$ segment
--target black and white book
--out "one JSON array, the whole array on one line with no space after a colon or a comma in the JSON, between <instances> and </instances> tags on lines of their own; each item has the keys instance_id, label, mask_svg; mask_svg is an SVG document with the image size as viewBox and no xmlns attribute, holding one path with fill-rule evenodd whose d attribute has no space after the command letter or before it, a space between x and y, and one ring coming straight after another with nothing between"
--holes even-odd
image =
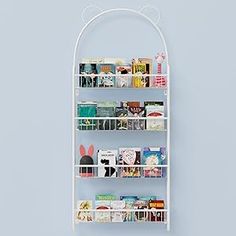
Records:
<instances>
[{"instance_id":1,"label":"black and white book","mask_svg":"<svg viewBox=\"0 0 236 236\"><path fill-rule=\"evenodd\" d=\"M118 154L118 151L116 150L98 150L98 166L99 164L98 171L98 177L116 177L117 175L117 168L115 167Z\"/></svg>"}]
</instances>

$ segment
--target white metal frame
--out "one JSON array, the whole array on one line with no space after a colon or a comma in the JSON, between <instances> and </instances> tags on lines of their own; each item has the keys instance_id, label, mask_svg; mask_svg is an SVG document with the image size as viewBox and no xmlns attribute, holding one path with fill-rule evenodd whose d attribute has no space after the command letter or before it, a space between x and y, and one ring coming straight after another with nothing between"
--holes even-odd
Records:
<instances>
[{"instance_id":1,"label":"white metal frame","mask_svg":"<svg viewBox=\"0 0 236 236\"><path fill-rule=\"evenodd\" d=\"M77 87L75 81L78 76L78 72L76 69L77 62L76 59L79 53L79 47L82 36L86 30L91 24L102 16L117 12L125 12L139 16L149 22L153 27L159 34L163 44L166 57L167 65L167 124L167 165L168 163L167 172L167 200L166 205L167 205L166 209L167 213L167 230L170 231L170 71L166 41L160 28L154 21L144 14L142 12L143 8L139 11L133 9L123 8L115 8L113 9L105 10L95 16L86 23L78 35L74 50L73 64L72 79L72 126L72 165L73 170L72 171L72 226L74 231L75 225L75 186L76 178L75 171L76 149L76 98L77 94L75 91Z\"/></svg>"}]
</instances>

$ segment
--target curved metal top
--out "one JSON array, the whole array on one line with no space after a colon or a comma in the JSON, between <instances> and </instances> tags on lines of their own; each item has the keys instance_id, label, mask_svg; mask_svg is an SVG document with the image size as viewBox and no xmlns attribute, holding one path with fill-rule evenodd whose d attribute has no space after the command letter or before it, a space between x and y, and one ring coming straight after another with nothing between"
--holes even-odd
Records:
<instances>
[{"instance_id":1,"label":"curved metal top","mask_svg":"<svg viewBox=\"0 0 236 236\"><path fill-rule=\"evenodd\" d=\"M93 22L102 16L113 12L127 12L135 14L144 18L150 23L159 34L161 39L164 46L165 56L166 54L166 60L168 64L168 54L166 42L163 34L159 27L147 16L141 12L139 11L127 8L113 8L115 9L111 9L103 11L95 16L87 22L80 32L78 36L74 50L73 67L74 68L75 68L76 62L76 58L80 41L84 32L85 32L86 28L90 26L92 22Z\"/></svg>"}]
</instances>

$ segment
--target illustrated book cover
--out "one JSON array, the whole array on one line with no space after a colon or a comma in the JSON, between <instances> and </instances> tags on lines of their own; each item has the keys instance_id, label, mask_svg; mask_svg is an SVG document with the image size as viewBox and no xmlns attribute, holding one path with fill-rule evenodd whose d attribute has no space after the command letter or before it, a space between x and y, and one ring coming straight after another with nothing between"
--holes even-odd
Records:
<instances>
[{"instance_id":1,"label":"illustrated book cover","mask_svg":"<svg viewBox=\"0 0 236 236\"><path fill-rule=\"evenodd\" d=\"M116 68L115 64L99 64L98 67L98 75L99 73L98 82L98 87L114 87L115 85L115 76L114 76L116 72Z\"/></svg>"},{"instance_id":2,"label":"illustrated book cover","mask_svg":"<svg viewBox=\"0 0 236 236\"><path fill-rule=\"evenodd\" d=\"M81 200L77 201L76 218L76 222L89 222L93 221L93 213L90 211L88 210L92 210L93 205L91 200Z\"/></svg>"},{"instance_id":3,"label":"illustrated book cover","mask_svg":"<svg viewBox=\"0 0 236 236\"><path fill-rule=\"evenodd\" d=\"M115 212L111 212L111 221L114 222L123 222L125 218L125 212L123 211L113 211ZM125 201L119 200L114 200L116 201L111 201L111 209L118 210L124 210L125 208Z\"/></svg>"},{"instance_id":4,"label":"illustrated book cover","mask_svg":"<svg viewBox=\"0 0 236 236\"><path fill-rule=\"evenodd\" d=\"M128 128L128 119L124 119L128 117L128 109L124 107L116 107L116 117L118 117L118 119L116 121L116 129L119 130L127 130ZM119 119L120 118L122 119Z\"/></svg>"},{"instance_id":5,"label":"illustrated book cover","mask_svg":"<svg viewBox=\"0 0 236 236\"><path fill-rule=\"evenodd\" d=\"M89 119L91 117L96 117L97 111L97 106L96 102L79 102L77 105L77 117L88 117L88 119L80 119L78 121L78 129L83 130L96 130L97 128L97 121L92 119Z\"/></svg>"},{"instance_id":6,"label":"illustrated book cover","mask_svg":"<svg viewBox=\"0 0 236 236\"><path fill-rule=\"evenodd\" d=\"M145 107L145 111L146 117L150 118L154 118L146 120L146 129L149 130L156 130L160 131L164 130L165 126L165 121L162 119L155 119L158 118L164 118L164 102L162 101L156 101L152 102L144 102Z\"/></svg>"},{"instance_id":7,"label":"illustrated book cover","mask_svg":"<svg viewBox=\"0 0 236 236\"><path fill-rule=\"evenodd\" d=\"M95 213L95 221L98 222L103 223L112 221L111 220L111 213L112 212L108 211L105 210L109 210L111 205L111 201L109 200L96 200L95 203L96 210L100 210L96 212Z\"/></svg>"},{"instance_id":8,"label":"illustrated book cover","mask_svg":"<svg viewBox=\"0 0 236 236\"><path fill-rule=\"evenodd\" d=\"M165 163L166 153L166 148L164 147L145 147L143 151L143 155L142 164L145 165L161 165ZM144 167L143 169L143 173L144 177L162 177L163 175L162 171L162 167Z\"/></svg>"},{"instance_id":9,"label":"illustrated book cover","mask_svg":"<svg viewBox=\"0 0 236 236\"><path fill-rule=\"evenodd\" d=\"M105 101L103 102L98 102L97 105L97 117L115 117L116 115L116 102ZM108 118L109 119L104 119L98 120L98 129L101 130L114 130L116 127L116 123L115 125L116 120L112 120Z\"/></svg>"},{"instance_id":10,"label":"illustrated book cover","mask_svg":"<svg viewBox=\"0 0 236 236\"><path fill-rule=\"evenodd\" d=\"M125 65L116 66L116 86L121 88L126 87L131 87L132 78L131 73L132 75L132 66L129 64ZM122 76L117 76L119 75L124 75ZM128 76L123 76L126 75Z\"/></svg>"},{"instance_id":11,"label":"illustrated book cover","mask_svg":"<svg viewBox=\"0 0 236 236\"><path fill-rule=\"evenodd\" d=\"M153 209L153 211L151 212L149 212L148 220L151 221L163 221L161 222L165 221L165 212L156 211L156 209L164 209L165 207L165 205L164 200L152 200L150 201L149 202L149 209Z\"/></svg>"},{"instance_id":12,"label":"illustrated book cover","mask_svg":"<svg viewBox=\"0 0 236 236\"><path fill-rule=\"evenodd\" d=\"M125 203L125 209L134 209L134 205L135 203L138 199L138 197L136 196L120 196L120 200L124 201ZM134 210L133 212L128 212L128 211L124 213L123 220L125 222L135 221L135 214Z\"/></svg>"},{"instance_id":13,"label":"illustrated book cover","mask_svg":"<svg viewBox=\"0 0 236 236\"><path fill-rule=\"evenodd\" d=\"M119 148L119 164L122 165L140 165L141 163L141 148L137 148ZM140 177L141 175L141 171L140 167L121 167L119 173L121 178L122 177Z\"/></svg>"},{"instance_id":14,"label":"illustrated book cover","mask_svg":"<svg viewBox=\"0 0 236 236\"><path fill-rule=\"evenodd\" d=\"M98 79L97 75L98 73L97 64L83 63L82 63L79 65L80 71L81 76L79 76L79 87L97 87Z\"/></svg>"},{"instance_id":15,"label":"illustrated book cover","mask_svg":"<svg viewBox=\"0 0 236 236\"><path fill-rule=\"evenodd\" d=\"M98 150L98 166L99 164L98 171L98 177L116 177L117 175L117 168L115 167L118 154L118 151L116 150Z\"/></svg>"}]
</instances>

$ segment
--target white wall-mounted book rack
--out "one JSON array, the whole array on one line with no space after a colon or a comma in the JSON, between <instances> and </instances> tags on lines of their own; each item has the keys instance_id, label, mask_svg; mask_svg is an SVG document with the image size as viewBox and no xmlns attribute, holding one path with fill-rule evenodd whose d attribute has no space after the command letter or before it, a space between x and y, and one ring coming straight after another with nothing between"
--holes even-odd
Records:
<instances>
[{"instance_id":1,"label":"white wall-mounted book rack","mask_svg":"<svg viewBox=\"0 0 236 236\"><path fill-rule=\"evenodd\" d=\"M72 84L73 86L72 93L72 165L73 169L72 174L72 224L74 230L76 223L75 216L78 209L76 209L77 193L77 181L82 181L87 178L92 179L102 178L98 176L98 170L101 165L81 165L77 163L78 151L78 140L81 133L89 131L90 132L101 131L101 136L104 132L113 131L112 135L116 135L116 132L143 132L145 131L158 132L162 131L166 133L165 138L167 158L166 159L166 163L161 165L135 165L134 167L140 169L140 173L144 173L146 167L154 168L158 168L163 174L157 178L166 178L166 200L165 209L110 209L105 211L110 212L126 212L124 213L133 212L137 215L138 220L141 213L143 215L147 218L144 222L160 223L166 224L167 230L170 230L170 73L168 59L168 54L165 39L158 25L151 19L141 11L123 8L116 8L102 11L87 22L79 34L75 47L74 54L72 78ZM165 78L167 83L161 87L157 87L153 86L141 88L126 87L122 88L115 85L112 87L98 87L93 85L90 87L84 87L80 86L80 78L85 74L81 74L79 70L79 63L77 60L80 50L81 37L89 26L95 21L101 17L110 14L119 12L125 12L129 14L133 14L147 21L159 34L163 44L167 65L167 73L163 74L146 74L149 78L158 76ZM114 89L117 90L124 90L128 89L137 90L143 90L144 93L148 93L149 90L156 90L156 93L164 92L166 100L166 108L165 117L147 118L149 117L127 117L123 118L113 117L78 117L77 112L77 104L80 94L80 89L86 90L87 89L96 91L97 90L103 90L105 94L106 91ZM137 120L145 122L150 119L164 120L164 128L161 130L117 130L115 126L111 129L103 130L98 130L96 127L92 129L78 128L78 122L86 119L91 122L95 122L102 119L111 122L123 119L128 120ZM149 212L156 212L161 214L161 220L156 222L149 220ZM114 168L120 170L127 167L127 165L114 164L106 167ZM96 212L102 211L98 209L84 209L79 211L89 212L93 217ZM121 77L129 77L126 79L132 79L133 74L127 75L119 75ZM145 175L141 174L140 179L149 179L149 177L145 177ZM113 179L119 178L126 180L117 174ZM80 176L80 170L83 169L84 176ZM91 77L99 77L99 74L92 74ZM91 175L86 177L86 173L91 173ZM112 178L107 177L107 181ZM110 75L116 77L118 75ZM131 164L128 167L133 167Z\"/></svg>"}]
</instances>

